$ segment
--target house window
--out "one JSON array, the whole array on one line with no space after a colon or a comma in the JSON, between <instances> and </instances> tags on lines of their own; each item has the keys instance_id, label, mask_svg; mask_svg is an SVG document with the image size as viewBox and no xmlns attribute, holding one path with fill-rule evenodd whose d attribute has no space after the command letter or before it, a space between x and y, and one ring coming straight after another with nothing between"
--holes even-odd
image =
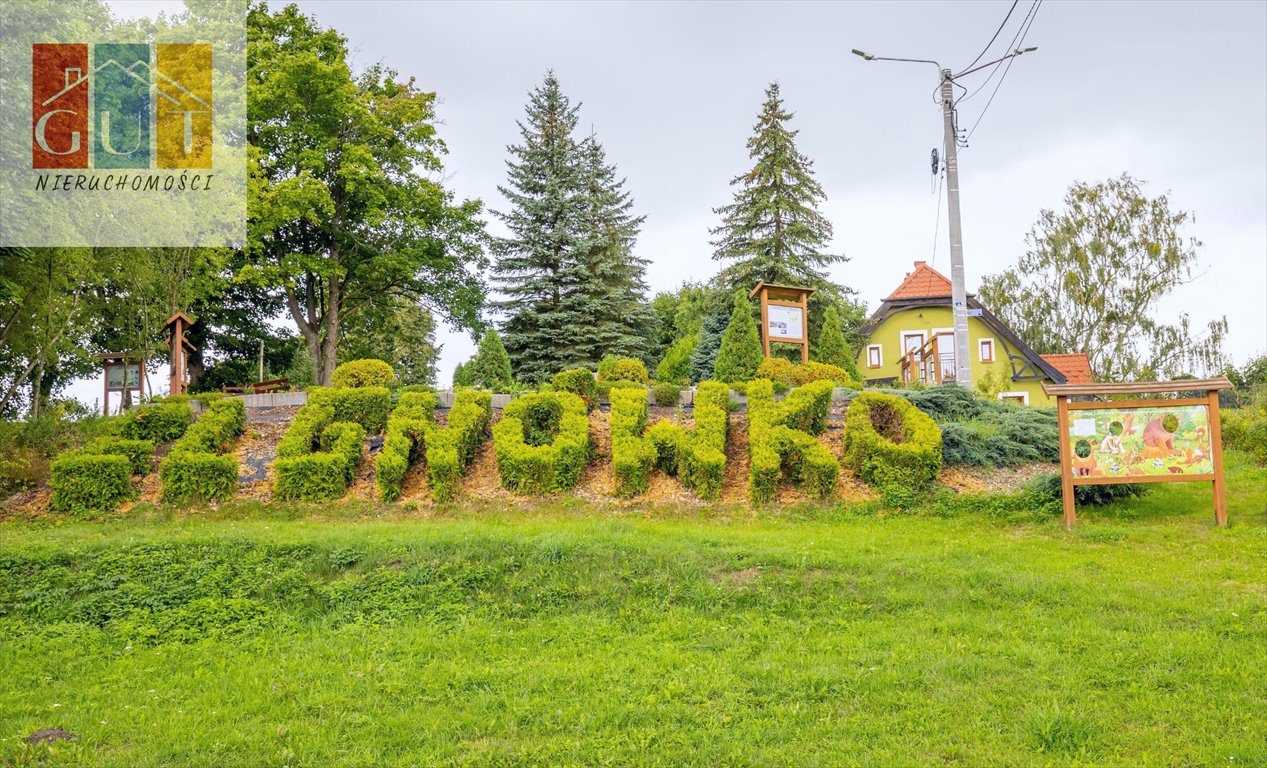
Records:
<instances>
[{"instance_id":1,"label":"house window","mask_svg":"<svg viewBox=\"0 0 1267 768\"><path fill-rule=\"evenodd\" d=\"M1029 393L1021 391L1019 392L1003 392L998 395L998 400L1015 402L1024 405L1029 405Z\"/></svg>"},{"instance_id":2,"label":"house window","mask_svg":"<svg viewBox=\"0 0 1267 768\"><path fill-rule=\"evenodd\" d=\"M867 363L869 368L878 368L882 366L882 346L877 344L867 346Z\"/></svg>"},{"instance_id":3,"label":"house window","mask_svg":"<svg viewBox=\"0 0 1267 768\"><path fill-rule=\"evenodd\" d=\"M994 338L979 339L979 358L981 363L989 363L994 362L995 358L994 349Z\"/></svg>"}]
</instances>

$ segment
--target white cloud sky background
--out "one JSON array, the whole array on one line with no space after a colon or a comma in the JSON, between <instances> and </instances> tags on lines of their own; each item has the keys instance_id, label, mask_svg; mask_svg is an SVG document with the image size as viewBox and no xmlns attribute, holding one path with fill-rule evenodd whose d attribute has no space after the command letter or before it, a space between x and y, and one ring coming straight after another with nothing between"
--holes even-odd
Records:
<instances>
[{"instance_id":1,"label":"white cloud sky background","mask_svg":"<svg viewBox=\"0 0 1267 768\"><path fill-rule=\"evenodd\" d=\"M851 256L831 277L858 290L871 309L896 286L917 258L949 271L944 202L933 256L936 203L928 152L941 144L941 113L933 98L938 76L930 65L866 62L848 52L855 47L883 56L930 58L958 70L974 59L1006 15L1011 2L937 3L429 3L302 0L301 9L347 37L357 68L381 62L438 94L448 184L459 196L482 199L487 209L501 209L507 144L516 143L528 93L552 67L571 100L582 102L581 127L595 130L647 218L636 252L651 261L647 276L654 292L715 274L707 230L718 221L710 209L730 201L729 180L749 167L745 146L768 83L778 80L798 138L829 198L823 210L836 228L832 250ZM1197 325L1224 313L1231 324L1226 350L1238 364L1267 346L1267 2L1043 2L1025 42L1040 49L1017 59L960 161L965 255L969 288L1014 263L1041 208L1058 207L1072 180L1098 181L1126 172L1147 181L1150 195L1170 191L1173 206L1196 213L1189 234L1201 240L1202 276L1164 303L1165 320L1185 310ZM475 349L469 337L442 329L441 384ZM1021 0L987 60L1003 53L1032 0ZM994 84L960 105L960 127L973 126ZM135 15L178 4L113 1L117 12ZM972 89L986 78L988 70L964 82ZM503 230L489 215L491 232Z\"/></svg>"}]
</instances>

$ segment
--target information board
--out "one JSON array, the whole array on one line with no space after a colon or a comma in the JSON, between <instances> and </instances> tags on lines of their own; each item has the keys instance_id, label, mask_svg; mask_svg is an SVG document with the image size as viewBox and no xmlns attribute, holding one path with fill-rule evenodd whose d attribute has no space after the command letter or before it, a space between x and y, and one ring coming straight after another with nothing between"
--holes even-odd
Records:
<instances>
[{"instance_id":1,"label":"information board","mask_svg":"<svg viewBox=\"0 0 1267 768\"><path fill-rule=\"evenodd\" d=\"M127 363L125 364L110 364L106 366L106 382L107 390L114 391L136 389L140 388L140 363Z\"/></svg>"},{"instance_id":2,"label":"information board","mask_svg":"<svg viewBox=\"0 0 1267 768\"><path fill-rule=\"evenodd\" d=\"M801 340L803 325L803 310L799 307L770 304L768 308L767 332L768 338L782 340Z\"/></svg>"},{"instance_id":3,"label":"information board","mask_svg":"<svg viewBox=\"0 0 1267 768\"><path fill-rule=\"evenodd\" d=\"M1124 478L1161 477L1210 476L1214 471L1209 411L1207 404L1154 407L1116 407L1088 408L1068 411L1066 428L1069 435L1070 471L1074 478Z\"/></svg>"}]
</instances>

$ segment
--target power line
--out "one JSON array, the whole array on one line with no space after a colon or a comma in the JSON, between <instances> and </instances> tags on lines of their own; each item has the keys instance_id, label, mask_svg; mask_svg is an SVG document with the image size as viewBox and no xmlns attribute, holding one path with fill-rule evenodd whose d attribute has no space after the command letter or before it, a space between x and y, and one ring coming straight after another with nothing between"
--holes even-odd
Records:
<instances>
[{"instance_id":1,"label":"power line","mask_svg":"<svg viewBox=\"0 0 1267 768\"><path fill-rule=\"evenodd\" d=\"M963 68L963 70L970 69L980 61L989 50L1004 28L1007 22L1018 4L1019 0L1014 0L1011 7L1008 12L1003 21L983 50L970 64Z\"/></svg>"},{"instance_id":2,"label":"power line","mask_svg":"<svg viewBox=\"0 0 1267 768\"><path fill-rule=\"evenodd\" d=\"M993 92L973 125L969 130L964 139L965 143L969 140L988 110L995 96L1010 70L1013 59L1008 59L1006 67L996 84ZM1023 45L1025 37L1037 16L1037 12L1041 4L1042 0L1036 0L1032 10L1032 17L1029 17L1029 26L1025 27L1017 47Z\"/></svg>"},{"instance_id":3,"label":"power line","mask_svg":"<svg viewBox=\"0 0 1267 768\"><path fill-rule=\"evenodd\" d=\"M1018 47L1018 43L1027 27L1026 26L1031 20L1041 0L1034 0L1029 10L1020 25L1009 46L1009 50L1016 50ZM971 99L989 85L1002 66L1001 60L990 72L984 81L974 90L970 93L959 98L955 103L956 107L961 102Z\"/></svg>"}]
</instances>

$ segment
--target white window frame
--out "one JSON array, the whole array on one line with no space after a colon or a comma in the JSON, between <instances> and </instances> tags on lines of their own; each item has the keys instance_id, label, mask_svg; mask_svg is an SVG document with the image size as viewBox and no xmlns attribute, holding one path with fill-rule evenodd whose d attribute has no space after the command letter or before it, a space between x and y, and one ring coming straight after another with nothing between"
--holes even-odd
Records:
<instances>
[{"instance_id":1,"label":"white window frame","mask_svg":"<svg viewBox=\"0 0 1267 768\"><path fill-rule=\"evenodd\" d=\"M900 351L903 358L911 351L907 344L907 339L911 337L919 337L920 343L914 348L917 350L922 348L928 341L927 333L924 331L903 331L900 335Z\"/></svg>"},{"instance_id":2,"label":"white window frame","mask_svg":"<svg viewBox=\"0 0 1267 768\"><path fill-rule=\"evenodd\" d=\"M994 338L990 337L988 338L982 338L978 340L978 352L979 362L986 363L991 363L996 361L996 343ZM983 353L984 347L988 343L990 351L990 356L987 360Z\"/></svg>"},{"instance_id":3,"label":"white window frame","mask_svg":"<svg viewBox=\"0 0 1267 768\"><path fill-rule=\"evenodd\" d=\"M1001 402L1003 400L1019 398L1022 404L1028 406L1029 404L1029 393L1025 391L1015 391L1011 392L1005 392L999 393L998 398Z\"/></svg>"},{"instance_id":4,"label":"white window frame","mask_svg":"<svg viewBox=\"0 0 1267 768\"><path fill-rule=\"evenodd\" d=\"M867 368L879 368L883 366L883 359L882 344L872 344L867 346ZM876 363L872 364L871 351L875 349L876 355Z\"/></svg>"}]
</instances>

